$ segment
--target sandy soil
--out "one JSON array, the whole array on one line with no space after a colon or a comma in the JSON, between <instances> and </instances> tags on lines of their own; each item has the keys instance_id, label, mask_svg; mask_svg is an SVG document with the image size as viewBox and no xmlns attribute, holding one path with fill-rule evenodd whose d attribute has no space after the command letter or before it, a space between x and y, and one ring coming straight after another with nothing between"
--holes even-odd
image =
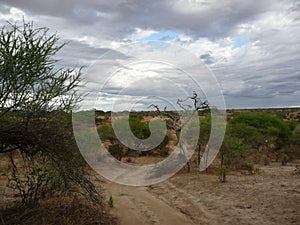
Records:
<instances>
[{"instance_id":1,"label":"sandy soil","mask_svg":"<svg viewBox=\"0 0 300 225\"><path fill-rule=\"evenodd\" d=\"M119 219L120 225L145 224L170 224L174 225L181 224L194 224L198 225L207 224L242 224L300 224L300 175L291 175L295 167L291 165L283 167L278 164L273 164L270 166L261 167L261 173L254 175L246 175L236 172L229 174L227 183L218 183L216 174L200 174L195 170L190 174L183 172L176 175L167 181L148 187L133 187L123 186L106 181L104 185L108 198L110 194L114 197L114 207L113 212Z\"/></svg>"},{"instance_id":2,"label":"sandy soil","mask_svg":"<svg viewBox=\"0 0 300 225\"><path fill-rule=\"evenodd\" d=\"M172 225L193 224L189 217L180 212L180 211L157 197L148 191L146 187L131 187L119 185L109 182L104 185L108 193L112 195L114 200L114 207L113 212L119 219L119 223L128 225L143 224L150 224L156 225L161 224Z\"/></svg>"},{"instance_id":3,"label":"sandy soil","mask_svg":"<svg viewBox=\"0 0 300 225\"><path fill-rule=\"evenodd\" d=\"M237 171L229 173L227 177L228 183L219 183L216 176L211 169L208 174L204 173L199 173L194 167L191 174L182 171L167 181L147 187L131 187L119 185L102 179L98 184L104 187L105 194L107 201L111 194L114 201L114 207L111 212L119 218L119 224L124 225L156 225L160 224L165 225L179 225L192 224L199 225L212 224L233 225L237 224L241 225L252 224L250 225L300 224L300 175L293 175L294 165L283 166L274 163L269 166L260 167L260 174L250 175L240 174L242 173ZM0 208L5 208L10 203L16 200L15 192L5 186L5 176L1 176L0 189Z\"/></svg>"}]
</instances>

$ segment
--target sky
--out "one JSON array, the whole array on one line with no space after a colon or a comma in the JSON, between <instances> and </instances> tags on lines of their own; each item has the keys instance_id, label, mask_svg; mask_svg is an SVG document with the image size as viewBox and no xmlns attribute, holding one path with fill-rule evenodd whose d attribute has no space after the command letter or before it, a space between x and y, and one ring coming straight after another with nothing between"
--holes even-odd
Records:
<instances>
[{"instance_id":1,"label":"sky","mask_svg":"<svg viewBox=\"0 0 300 225\"><path fill-rule=\"evenodd\" d=\"M34 27L48 27L52 33L57 32L63 42L69 42L57 56L62 59L61 66L75 68L85 66L83 70L84 81L80 91L88 93L83 107L110 110L117 110L133 108L137 110L147 109L151 102L176 108L176 98L184 99L197 90L202 99L207 99L218 107L239 108L295 107L300 105L300 0L270 0L252 1L230 0L116 0L112 1L102 0L67 0L63 1L53 0L29 0L25 1L9 0L0 0L0 26L5 25L7 21L21 23L23 19L34 22Z\"/></svg>"}]
</instances>

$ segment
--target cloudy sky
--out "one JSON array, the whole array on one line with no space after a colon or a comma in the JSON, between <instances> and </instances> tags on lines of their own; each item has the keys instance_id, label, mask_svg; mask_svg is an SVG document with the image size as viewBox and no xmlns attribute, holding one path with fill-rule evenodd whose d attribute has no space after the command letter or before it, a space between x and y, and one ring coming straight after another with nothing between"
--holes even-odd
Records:
<instances>
[{"instance_id":1,"label":"cloudy sky","mask_svg":"<svg viewBox=\"0 0 300 225\"><path fill-rule=\"evenodd\" d=\"M67 0L63 1L53 0L29 0L25 1L13 0L2 1L0 3L0 24L4 25L6 21L19 22L24 18L28 21L34 21L35 27L49 27L51 32L57 32L63 41L71 41L61 52L62 65L66 67L77 67L85 65L84 74L85 80L84 91L89 91L89 107L103 108L104 110L125 108L134 103L136 109L143 109L157 98L163 104L176 103L176 98L184 98L195 90L218 106L217 96L213 96L214 90L219 89L223 93L227 108L295 107L300 105L300 0L270 0L252 1L230 0L112 0Z\"/></svg>"}]
</instances>

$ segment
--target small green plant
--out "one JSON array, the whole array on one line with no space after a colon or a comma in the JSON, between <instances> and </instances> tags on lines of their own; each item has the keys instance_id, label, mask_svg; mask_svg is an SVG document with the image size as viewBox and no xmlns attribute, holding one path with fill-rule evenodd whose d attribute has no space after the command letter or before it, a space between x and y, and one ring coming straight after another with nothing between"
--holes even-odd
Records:
<instances>
[{"instance_id":1,"label":"small green plant","mask_svg":"<svg viewBox=\"0 0 300 225\"><path fill-rule=\"evenodd\" d=\"M108 205L112 208L114 207L114 203L112 195L111 194L108 201Z\"/></svg>"},{"instance_id":2,"label":"small green plant","mask_svg":"<svg viewBox=\"0 0 300 225\"><path fill-rule=\"evenodd\" d=\"M248 171L249 174L254 174L254 165L251 163L245 163L243 167L244 169Z\"/></svg>"},{"instance_id":3,"label":"small green plant","mask_svg":"<svg viewBox=\"0 0 300 225\"><path fill-rule=\"evenodd\" d=\"M226 173L228 170L228 168L224 166L223 166L219 168L218 171L218 177L220 182L222 183L226 182Z\"/></svg>"},{"instance_id":4,"label":"small green plant","mask_svg":"<svg viewBox=\"0 0 300 225\"><path fill-rule=\"evenodd\" d=\"M284 154L282 160L282 165L285 166L286 166L289 160L289 159L288 155Z\"/></svg>"},{"instance_id":5,"label":"small green plant","mask_svg":"<svg viewBox=\"0 0 300 225\"><path fill-rule=\"evenodd\" d=\"M96 123L100 123L103 122L103 119L98 117L96 117L95 120Z\"/></svg>"},{"instance_id":6,"label":"small green plant","mask_svg":"<svg viewBox=\"0 0 300 225\"><path fill-rule=\"evenodd\" d=\"M261 170L259 168L255 168L254 172L257 174L260 174Z\"/></svg>"}]
</instances>

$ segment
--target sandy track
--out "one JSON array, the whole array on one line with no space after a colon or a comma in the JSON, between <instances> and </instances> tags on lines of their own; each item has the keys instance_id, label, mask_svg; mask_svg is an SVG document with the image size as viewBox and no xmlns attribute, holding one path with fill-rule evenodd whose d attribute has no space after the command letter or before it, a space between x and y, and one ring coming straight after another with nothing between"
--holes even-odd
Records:
<instances>
[{"instance_id":1,"label":"sandy track","mask_svg":"<svg viewBox=\"0 0 300 225\"><path fill-rule=\"evenodd\" d=\"M191 220L184 214L178 210L173 208L165 202L158 198L154 195L147 191L147 187L132 187L121 185L116 184L109 182L105 182L103 186L108 194L113 196L114 203L114 207L113 212L119 219L120 224L123 225L147 224L156 225L160 224L171 225L193 224Z\"/></svg>"},{"instance_id":2,"label":"sandy track","mask_svg":"<svg viewBox=\"0 0 300 225\"><path fill-rule=\"evenodd\" d=\"M196 172L190 174L182 173L176 175L167 181L148 187L131 187L120 185L106 181L103 185L106 190L108 200L109 194L113 196L115 207L112 212L118 217L121 225L149 224L176 225L195 224L200 225L211 224L209 225L220 224L227 225L238 224L242 225L251 224L251 225L300 224L300 176L293 176L292 172L294 168L293 166L282 167L278 165L262 167L260 175L243 175L236 171L228 176L228 182L224 184L219 183L216 176L212 174L200 174Z\"/></svg>"},{"instance_id":3,"label":"sandy track","mask_svg":"<svg viewBox=\"0 0 300 225\"><path fill-rule=\"evenodd\" d=\"M270 166L265 166L261 167L261 173L254 175L244 175L237 171L228 174L228 182L223 184L219 183L216 175L212 174L199 173L194 169L190 175L183 171L164 182L147 187L132 187L116 184L99 178L98 185L104 187L107 201L111 193L113 197L114 205L112 211L119 219L120 225L185 225L190 224L203 225L207 224L212 225L216 224L229 225L255 225L300 224L300 175L293 175L294 165L284 166L284 167L279 164L273 164ZM0 208L6 207L10 203L15 200L14 193L11 189L4 186L5 183L1 183L0 194Z\"/></svg>"},{"instance_id":4,"label":"sandy track","mask_svg":"<svg viewBox=\"0 0 300 225\"><path fill-rule=\"evenodd\" d=\"M262 173L258 175L245 175L235 172L228 176L228 182L224 184L218 183L216 176L209 174L180 174L175 176L167 181L154 186L149 190L158 197L162 199L170 205L186 214L196 224L217 224L230 225L235 224L244 225L249 224L253 225L294 224L300 224L300 187L300 176L293 176L292 172L295 167L291 166L283 167L277 165L262 167Z\"/></svg>"}]
</instances>

